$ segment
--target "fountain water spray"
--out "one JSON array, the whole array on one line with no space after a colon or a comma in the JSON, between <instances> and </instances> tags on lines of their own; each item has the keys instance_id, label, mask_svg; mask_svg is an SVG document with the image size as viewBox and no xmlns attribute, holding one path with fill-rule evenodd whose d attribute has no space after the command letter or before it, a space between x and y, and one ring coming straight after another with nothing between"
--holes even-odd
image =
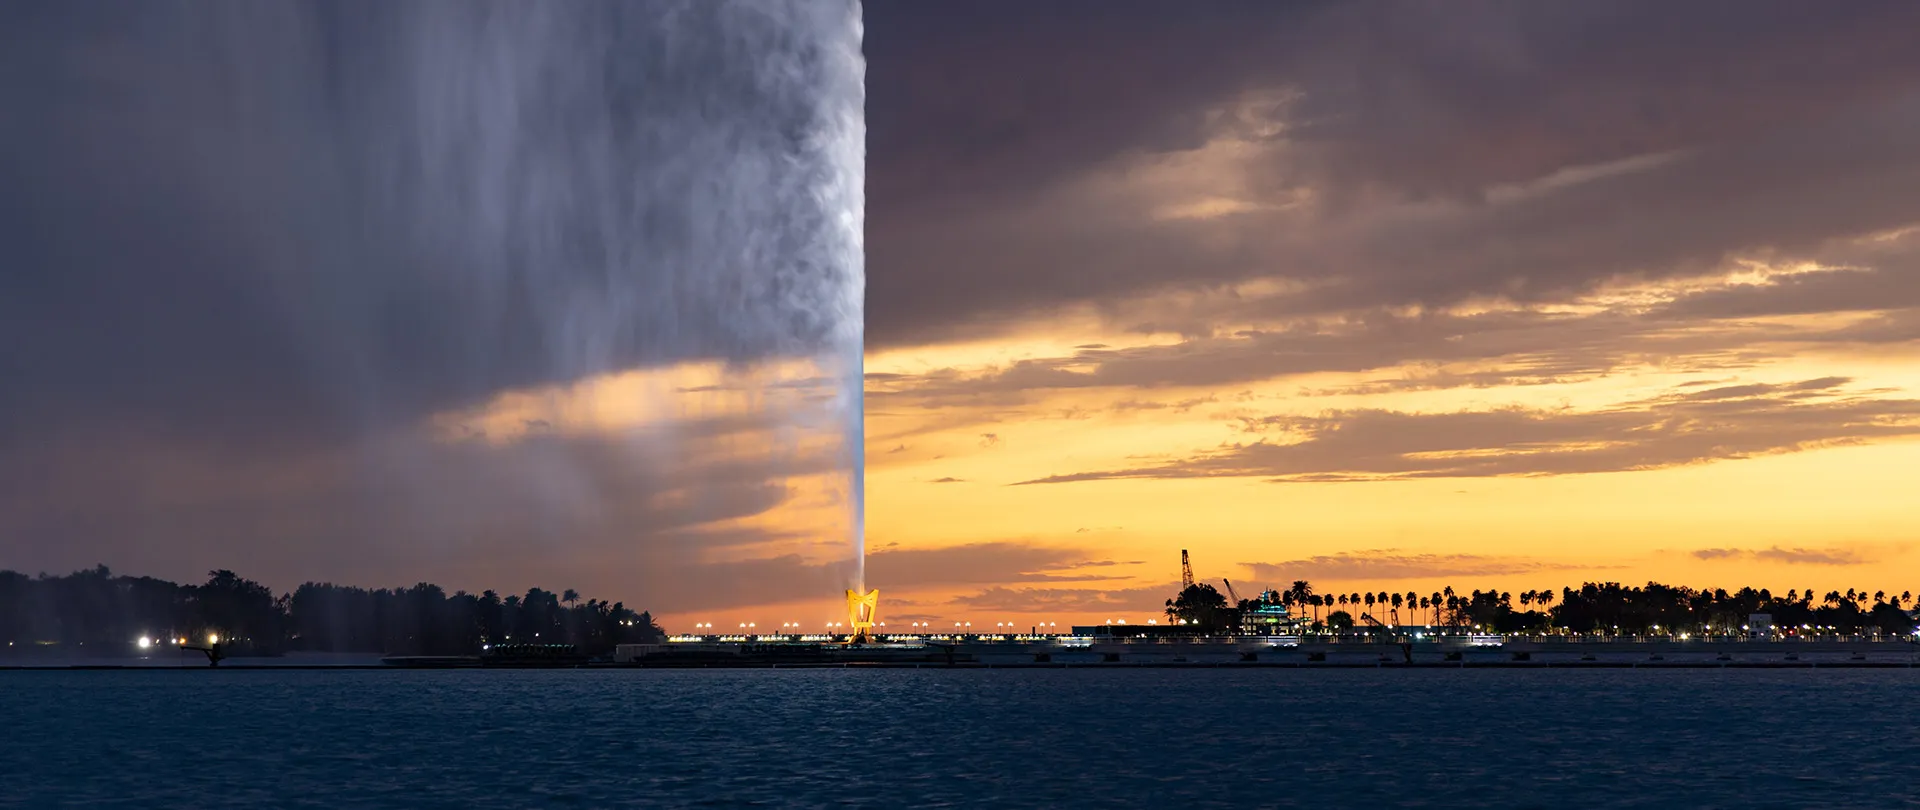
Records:
<instances>
[{"instance_id":1,"label":"fountain water spray","mask_svg":"<svg viewBox=\"0 0 1920 810\"><path fill-rule=\"evenodd\" d=\"M416 81L401 103L417 117L400 148L379 153L406 182L394 190L399 213L434 212L415 224L436 255L455 255L453 287L482 299L496 318L527 323L544 351L535 361L560 378L581 378L652 360L716 355L734 362L811 357L834 380L827 428L837 433L846 473L846 526L852 545L851 585L864 589L864 323L865 73L859 0L657 0L645 3L505 3L476 7L462 3L412 6L408 74Z\"/></svg>"},{"instance_id":2,"label":"fountain water spray","mask_svg":"<svg viewBox=\"0 0 1920 810\"><path fill-rule=\"evenodd\" d=\"M617 560L656 575L762 553L787 566L784 531L764 532L774 509L815 503L788 497L787 485L845 473L845 524L818 540L848 565L845 585L864 585L862 393L865 73L859 0L408 0L402 3L257 0L234 4L160 0L134 3L53 3L7 16L5 74L23 80L1 163L10 202L33 214L8 233L13 263L34 268L0 287L117 325L105 332L28 318L7 335L48 336L103 373L78 376L45 353L29 356L25 413L115 425L167 448L192 446L207 469L297 469L299 482L271 487L323 572L347 555L359 566L500 568L541 562L540 576L614 575L580 568ZM251 516L223 522L213 543L246 549L257 534ZM669 585L710 592L714 583L674 577ZM108 408L59 408L73 394Z\"/></svg>"},{"instance_id":3,"label":"fountain water spray","mask_svg":"<svg viewBox=\"0 0 1920 810\"><path fill-rule=\"evenodd\" d=\"M424 0L351 6L263 0L237 8L129 6L116 47L152 93L127 93L124 131L149 131L146 149L173 149L145 162L183 177L169 189L178 205L218 204L223 240L267 246L230 275L266 289L254 298L281 303L279 323L301 347L316 390L363 435L385 436L428 415L477 406L502 391L549 389L628 370L705 363L743 370L810 363L826 375L831 398L797 398L792 412L766 415L775 436L792 427L837 433L845 471L852 585L864 584L862 370L864 304L865 68L859 0L689 0L526 2L519 0ZM538 510L566 517L623 496L557 442L520 490L551 500ZM663 436L637 439L636 462L651 453L673 460ZM402 482L429 491L440 484L430 463Z\"/></svg>"}]
</instances>

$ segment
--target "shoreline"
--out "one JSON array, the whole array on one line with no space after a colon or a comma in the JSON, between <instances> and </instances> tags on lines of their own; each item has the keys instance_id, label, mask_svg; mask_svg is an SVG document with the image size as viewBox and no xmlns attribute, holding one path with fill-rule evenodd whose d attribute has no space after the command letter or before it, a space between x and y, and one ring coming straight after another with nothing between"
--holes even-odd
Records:
<instances>
[{"instance_id":1,"label":"shoreline","mask_svg":"<svg viewBox=\"0 0 1920 810\"><path fill-rule=\"evenodd\" d=\"M1920 669L1920 661L1530 661L1495 660L1491 661L1387 661L1365 662L1343 661L1213 661L1191 662L1151 661L1083 662L840 662L794 663L598 664L569 667L411 667L387 665L234 665L220 666L0 665L0 672L212 672L364 671L419 672L634 670L767 669L934 669L942 670L1029 669L1495 669Z\"/></svg>"}]
</instances>

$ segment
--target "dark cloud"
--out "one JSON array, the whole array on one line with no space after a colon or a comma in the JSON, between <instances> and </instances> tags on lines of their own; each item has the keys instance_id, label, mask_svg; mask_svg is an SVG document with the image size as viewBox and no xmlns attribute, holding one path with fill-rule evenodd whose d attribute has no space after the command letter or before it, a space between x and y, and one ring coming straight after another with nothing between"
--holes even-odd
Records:
<instances>
[{"instance_id":1,"label":"dark cloud","mask_svg":"<svg viewBox=\"0 0 1920 810\"><path fill-rule=\"evenodd\" d=\"M1179 583L1174 582L1155 586L1118 589L1077 589L992 586L976 593L956 597L951 601L955 606L975 610L995 611L1000 610L1031 614L1057 613L1063 615L1131 614L1136 619L1140 613L1157 615L1163 612L1166 599L1179 590Z\"/></svg>"},{"instance_id":2,"label":"dark cloud","mask_svg":"<svg viewBox=\"0 0 1920 810\"><path fill-rule=\"evenodd\" d=\"M1095 581L1105 577L1050 573L1057 570L1071 570L1086 552L1080 549L1048 548L1012 542L993 542L928 549L885 549L869 554L867 564L868 579L888 591L1006 583ZM811 562L795 554L782 556L689 565L667 577L649 578L649 596L675 606L676 611L716 610L815 601L839 583L839 566L831 562ZM907 604L924 607L923 600L899 601L885 596L883 604ZM753 589L742 589L729 583L755 582ZM906 620L907 614L889 614L890 618Z\"/></svg>"},{"instance_id":3,"label":"dark cloud","mask_svg":"<svg viewBox=\"0 0 1920 810\"><path fill-rule=\"evenodd\" d=\"M1753 384L1726 386L1679 394L1678 398L1689 401L1704 401L1734 399L1746 399L1778 395L1789 392L1819 392L1835 389L1852 381L1848 377L1824 377L1786 385Z\"/></svg>"},{"instance_id":4,"label":"dark cloud","mask_svg":"<svg viewBox=\"0 0 1920 810\"><path fill-rule=\"evenodd\" d=\"M1702 399L1687 393L1601 410L1536 410L1520 408L1444 413L1412 413L1372 409L1333 411L1315 416L1271 416L1247 422L1247 431L1274 434L1275 439L1236 444L1165 464L1131 469L1054 475L1021 484L1057 483L1122 478L1261 477L1279 481L1310 482L1509 476L1538 476L1642 470L1801 451L1818 447L1920 435L1920 401L1853 396L1831 391L1834 381L1824 379L1785 385L1750 386L1742 395ZM1831 395L1808 397L1810 389Z\"/></svg>"},{"instance_id":5,"label":"dark cloud","mask_svg":"<svg viewBox=\"0 0 1920 810\"><path fill-rule=\"evenodd\" d=\"M958 201L991 204L1030 193L1051 181L1125 152L1186 150L1204 144L1218 123L1203 113L1223 98L1275 75L1280 44L1305 39L1307 31L1289 32L1289 25L1318 13L1324 2L1277 4L1254 0L1211 0L1201 8L1139 0L1062 0L1040 4L1015 0L935 4L881 1L866 4L871 158L874 199L921 209L951 207Z\"/></svg>"},{"instance_id":6,"label":"dark cloud","mask_svg":"<svg viewBox=\"0 0 1920 810\"><path fill-rule=\"evenodd\" d=\"M1125 566L1146 564L1145 561L1136 560L1130 561L1104 560L1090 560L1069 564L1061 567L1068 568L1083 568L1094 567Z\"/></svg>"},{"instance_id":7,"label":"dark cloud","mask_svg":"<svg viewBox=\"0 0 1920 810\"><path fill-rule=\"evenodd\" d=\"M0 373L27 395L0 398L0 439L46 430L132 423L170 433L356 435L480 400L497 391L688 358L743 359L820 350L859 305L839 198L824 192L841 164L856 182L863 169L814 139L861 105L855 28L849 3L634 5L413 4L260 2L239 13L177 2L129 3L83 1L13 5L0 29L0 84L11 110L0 136L0 230Z\"/></svg>"},{"instance_id":8,"label":"dark cloud","mask_svg":"<svg viewBox=\"0 0 1920 810\"><path fill-rule=\"evenodd\" d=\"M1026 403L1033 393L1053 389L1100 388L1194 388L1219 387L1315 373L1400 370L1401 375L1308 394L1352 394L1569 382L1595 378L1626 367L1655 364L1673 372L1739 368L1788 352L1791 344L1875 337L1834 330L1822 333L1739 323L1678 331L1671 320L1615 310L1583 315L1516 310L1467 315L1436 313L1407 316L1375 311L1329 324L1313 324L1120 349L1079 350L1068 356L1025 359L983 373L941 368L918 376L896 375L875 384L869 398L886 406L896 401L935 402L945 405L1002 406ZM1167 403L1126 398L1112 406L1113 411L1188 409L1219 399L1218 394ZM1495 365L1489 370L1456 370L1448 366ZM1888 340L1904 338L1902 330L1887 329Z\"/></svg>"},{"instance_id":9,"label":"dark cloud","mask_svg":"<svg viewBox=\"0 0 1920 810\"><path fill-rule=\"evenodd\" d=\"M784 448L722 461L710 441L739 427L680 422L672 430L585 439L554 418L528 418L510 430L552 436L500 443L476 422L427 440L423 417L474 410L503 392L690 360L734 363L819 354L844 361L858 351L861 275L856 211L865 167L857 6L853 2L523 3L264 1L220 10L189 2L25 1L0 12L0 270L0 525L6 526L0 564L60 569L97 562L182 575L227 566L276 582L310 576L365 583L422 579L515 588L502 577L600 581L599 593L633 593L610 572L625 559L638 583L700 560L700 553L793 539L778 531L746 532L725 524L786 506L789 476L820 472L828 460ZM751 418L817 431L831 391ZM771 442L769 424L739 447ZM731 594L749 583L709 583Z\"/></svg>"},{"instance_id":10,"label":"dark cloud","mask_svg":"<svg viewBox=\"0 0 1920 810\"><path fill-rule=\"evenodd\" d=\"M885 582L894 587L905 588L934 585L1097 580L1106 577L1088 574L1062 573L1078 567L1077 563L1087 557L1086 549L1038 546L1015 542L991 542L927 549L908 549L875 553L869 556L868 569L872 581Z\"/></svg>"},{"instance_id":11,"label":"dark cloud","mask_svg":"<svg viewBox=\"0 0 1920 810\"><path fill-rule=\"evenodd\" d=\"M1296 580L1375 581L1475 576L1497 576L1569 568L1575 566L1556 565L1537 560L1469 554L1408 553L1393 549L1381 549L1338 553L1274 563L1245 563L1253 571L1255 580L1278 583Z\"/></svg>"},{"instance_id":12,"label":"dark cloud","mask_svg":"<svg viewBox=\"0 0 1920 810\"><path fill-rule=\"evenodd\" d=\"M1691 552L1692 556L1704 560L1714 561L1743 559L1804 565L1841 566L1865 564L1871 561L1852 551L1797 548L1785 548L1774 546L1766 549L1754 550L1731 548L1702 549Z\"/></svg>"},{"instance_id":13,"label":"dark cloud","mask_svg":"<svg viewBox=\"0 0 1920 810\"><path fill-rule=\"evenodd\" d=\"M1920 19L1910 3L1874 2L1817 10L1795 2L1576 5L1464 2L1390 11L1380 4L1213 4L1176 11L1123 4L1078 17L1065 3L1046 13L876 5L871 11L874 109L873 339L886 346L1025 326L1020 316L1075 302L1110 303L1145 293L1272 276L1313 282L1305 292L1275 302L1283 312L1321 312L1396 303L1446 304L1481 295L1555 301L1617 276L1667 277L1716 269L1730 253L1811 251L1831 239L1905 226L1920 214L1898 191L1918 174L1920 62L1904 36ZM1239 138L1257 153L1223 172L1259 203L1307 205L1201 220L1154 221L1122 199L1070 189L1093 172L1155 168L1219 138ZM1170 332L1211 327L1159 311L1147 320Z\"/></svg>"},{"instance_id":14,"label":"dark cloud","mask_svg":"<svg viewBox=\"0 0 1920 810\"><path fill-rule=\"evenodd\" d=\"M833 555L813 534L737 522L794 508L789 479L834 469L831 454L740 458L713 452L730 441L680 442L672 464L645 446L662 442L656 434L621 437L537 435L509 444L472 441L447 443L395 437L388 442L302 458L187 447L126 457L112 441L31 458L45 476L38 481L13 480L0 498L0 534L28 540L7 550L8 566L62 571L104 560L156 574L190 578L212 566L230 567L284 589L309 579L377 585L429 580L454 587L519 589L535 583L585 588L638 603L714 553L753 556L798 546ZM753 590L748 580L713 581L711 598L740 599ZM821 570L845 571L844 559Z\"/></svg>"},{"instance_id":15,"label":"dark cloud","mask_svg":"<svg viewBox=\"0 0 1920 810\"><path fill-rule=\"evenodd\" d=\"M1218 402L1218 396L1205 396L1188 398L1172 402L1146 401L1131 399L1119 401L1110 407L1112 411L1123 413L1139 411L1170 411L1174 413L1186 413L1199 406Z\"/></svg>"},{"instance_id":16,"label":"dark cloud","mask_svg":"<svg viewBox=\"0 0 1920 810\"><path fill-rule=\"evenodd\" d=\"M1754 552L1754 556L1760 560L1799 564L1822 565L1850 565L1859 564L1864 561L1857 555L1848 552L1815 550L1799 548L1787 548L1774 547Z\"/></svg>"}]
</instances>

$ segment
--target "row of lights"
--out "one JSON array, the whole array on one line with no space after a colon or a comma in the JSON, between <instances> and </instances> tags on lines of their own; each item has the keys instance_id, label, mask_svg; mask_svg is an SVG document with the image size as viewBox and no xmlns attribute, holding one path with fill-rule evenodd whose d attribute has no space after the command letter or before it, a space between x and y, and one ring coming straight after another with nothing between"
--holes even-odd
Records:
<instances>
[{"instance_id":1,"label":"row of lights","mask_svg":"<svg viewBox=\"0 0 1920 810\"><path fill-rule=\"evenodd\" d=\"M935 622L922 622L917 621L910 623L916 632L931 632L935 626ZM1008 622L996 622L995 627L1010 632L1023 626L1009 620ZM786 622L781 625L782 631L797 632L804 626L799 622ZM695 630L711 630L716 626L711 622L700 622L693 625ZM843 622L827 622L823 625L829 629L845 628L848 624ZM1028 626L1044 628L1057 628L1057 622L1042 622ZM753 622L738 623L738 629L757 629L757 623ZM972 622L956 622L952 625L957 628L972 628ZM882 628L886 627L886 622L880 622L876 626ZM1119 624L1126 624L1126 620L1120 619ZM1107 624L1113 624L1114 620L1109 620Z\"/></svg>"},{"instance_id":2,"label":"row of lights","mask_svg":"<svg viewBox=\"0 0 1920 810\"><path fill-rule=\"evenodd\" d=\"M143 635L135 642L140 649L147 649L157 644L167 643L167 639L154 639ZM219 644L219 635L211 632L207 637L208 644ZM171 642L177 645L183 645L187 643L188 639L184 637L178 637Z\"/></svg>"}]
</instances>

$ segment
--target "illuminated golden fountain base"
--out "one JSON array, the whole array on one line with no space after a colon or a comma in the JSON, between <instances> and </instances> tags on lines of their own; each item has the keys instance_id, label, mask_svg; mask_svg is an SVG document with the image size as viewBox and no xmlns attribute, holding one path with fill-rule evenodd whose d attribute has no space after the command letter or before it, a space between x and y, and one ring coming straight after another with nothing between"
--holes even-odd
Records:
<instances>
[{"instance_id":1,"label":"illuminated golden fountain base","mask_svg":"<svg viewBox=\"0 0 1920 810\"><path fill-rule=\"evenodd\" d=\"M852 631L851 643L866 643L869 639L870 633L875 624L879 592L876 588L863 594L850 588L846 593L849 621Z\"/></svg>"}]
</instances>

